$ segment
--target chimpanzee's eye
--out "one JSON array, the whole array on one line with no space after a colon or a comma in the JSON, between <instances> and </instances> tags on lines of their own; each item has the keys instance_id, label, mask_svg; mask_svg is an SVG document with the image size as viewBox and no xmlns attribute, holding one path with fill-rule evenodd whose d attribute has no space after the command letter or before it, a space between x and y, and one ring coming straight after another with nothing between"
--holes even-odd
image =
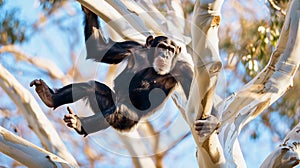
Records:
<instances>
[{"instance_id":1,"label":"chimpanzee's eye","mask_svg":"<svg viewBox=\"0 0 300 168\"><path fill-rule=\"evenodd\" d=\"M175 53L175 48L172 46L170 46L169 49L172 53Z\"/></svg>"}]
</instances>

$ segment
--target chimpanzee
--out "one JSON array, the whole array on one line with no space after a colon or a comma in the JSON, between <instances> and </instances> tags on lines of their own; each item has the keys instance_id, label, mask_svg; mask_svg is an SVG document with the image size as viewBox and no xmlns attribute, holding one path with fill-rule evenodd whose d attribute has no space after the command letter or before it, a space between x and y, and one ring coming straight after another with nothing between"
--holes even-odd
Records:
<instances>
[{"instance_id":1,"label":"chimpanzee","mask_svg":"<svg viewBox=\"0 0 300 168\"><path fill-rule=\"evenodd\" d=\"M79 117L73 113L71 109L68 107L69 114L64 116L64 120L69 127L74 129L80 134L86 135L106 128L110 126L120 131L126 131L131 129L142 117L155 112L160 105L162 105L179 82L185 93L186 97L188 97L193 74L192 68L187 62L176 60L182 48L178 46L167 37L163 36L154 37L150 35L146 40L145 46L134 41L115 42L109 39L107 44L103 45L104 39L93 35L93 32L99 31L99 25L97 15L83 7L85 18L85 27L84 31L87 51L87 59L92 59L97 62L101 62L111 64L118 64L126 58L128 62L127 67L118 75L114 81L114 91L104 84L96 81L92 81L81 83L74 83L55 90L50 89L44 81L40 79L33 80L29 86L34 86L37 93L43 102L49 107L57 108L62 105L74 102L80 99L87 99L88 103L95 114L88 117Z\"/></svg>"}]
</instances>

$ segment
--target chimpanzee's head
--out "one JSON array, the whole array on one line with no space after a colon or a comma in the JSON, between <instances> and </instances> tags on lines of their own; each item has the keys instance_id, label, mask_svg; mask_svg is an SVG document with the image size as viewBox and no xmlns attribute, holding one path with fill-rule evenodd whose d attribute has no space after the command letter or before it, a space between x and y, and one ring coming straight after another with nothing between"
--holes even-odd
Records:
<instances>
[{"instance_id":1,"label":"chimpanzee's head","mask_svg":"<svg viewBox=\"0 0 300 168\"><path fill-rule=\"evenodd\" d=\"M164 75L170 72L174 67L176 63L178 54L181 52L181 47L176 45L174 42L167 37L163 36L160 36L153 38L153 36L149 36L146 41L146 47L149 48L148 59L150 63L152 63L154 69L158 74L163 75Z\"/></svg>"}]
</instances>

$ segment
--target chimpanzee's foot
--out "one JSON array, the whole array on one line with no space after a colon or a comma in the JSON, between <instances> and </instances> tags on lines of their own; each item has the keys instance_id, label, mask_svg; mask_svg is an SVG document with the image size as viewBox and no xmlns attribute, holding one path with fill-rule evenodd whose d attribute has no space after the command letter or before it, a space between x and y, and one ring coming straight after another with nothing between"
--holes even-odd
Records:
<instances>
[{"instance_id":1,"label":"chimpanzee's foot","mask_svg":"<svg viewBox=\"0 0 300 168\"><path fill-rule=\"evenodd\" d=\"M30 87L34 86L36 87L35 89L40 98L44 103L45 104L49 107L54 107L52 96L53 92L54 93L47 85L42 79L37 79L33 80L30 84Z\"/></svg>"}]
</instances>

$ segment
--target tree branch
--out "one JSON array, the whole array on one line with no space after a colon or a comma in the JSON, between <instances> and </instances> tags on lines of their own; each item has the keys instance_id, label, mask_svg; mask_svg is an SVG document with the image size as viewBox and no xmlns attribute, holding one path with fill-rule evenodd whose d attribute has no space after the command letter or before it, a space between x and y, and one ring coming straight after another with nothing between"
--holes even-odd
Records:
<instances>
[{"instance_id":1,"label":"tree branch","mask_svg":"<svg viewBox=\"0 0 300 168\"><path fill-rule=\"evenodd\" d=\"M35 132L41 141L42 144L47 150L59 155L59 156L63 158L70 163L75 167L78 167L77 163L73 156L70 154L57 133L55 129L51 123L42 111L40 107L30 92L26 89L15 79L13 75L8 72L1 64L0 66L0 85L4 90L10 97L21 111L23 112L26 119L30 128Z\"/></svg>"},{"instance_id":2,"label":"tree branch","mask_svg":"<svg viewBox=\"0 0 300 168\"><path fill-rule=\"evenodd\" d=\"M140 32L129 23L118 11L105 1L101 1L101 3L99 6L98 1L86 0L78 0L78 2L82 4L84 6L92 11L103 19L104 23L105 22L123 38L128 39L130 39L135 38L133 39L137 41L144 42L145 41L145 37L142 33L146 33L144 32Z\"/></svg>"},{"instance_id":3,"label":"tree branch","mask_svg":"<svg viewBox=\"0 0 300 168\"><path fill-rule=\"evenodd\" d=\"M70 168L74 166L75 165L70 164L64 160L57 156L23 139L22 138L15 135L2 127L0 127L0 151L5 154L9 156L28 167L37 168L42 167L40 166L47 167L61 167L65 168L70 167Z\"/></svg>"},{"instance_id":4,"label":"tree branch","mask_svg":"<svg viewBox=\"0 0 300 168\"><path fill-rule=\"evenodd\" d=\"M190 95L187 105L186 112L187 119L198 147L197 154L199 167L219 167L224 161L224 157L222 149L218 140L218 136L215 132L204 141L200 140L201 137L195 132L194 121L198 119L204 119L210 116L212 110L216 84L218 79L218 75L222 67L221 59L219 55L218 40L218 32L221 15L220 12L224 0L208 1L203 1L197 0L194 8L194 12L192 22L192 43L194 66L194 71L195 73L191 88Z\"/></svg>"}]
</instances>

